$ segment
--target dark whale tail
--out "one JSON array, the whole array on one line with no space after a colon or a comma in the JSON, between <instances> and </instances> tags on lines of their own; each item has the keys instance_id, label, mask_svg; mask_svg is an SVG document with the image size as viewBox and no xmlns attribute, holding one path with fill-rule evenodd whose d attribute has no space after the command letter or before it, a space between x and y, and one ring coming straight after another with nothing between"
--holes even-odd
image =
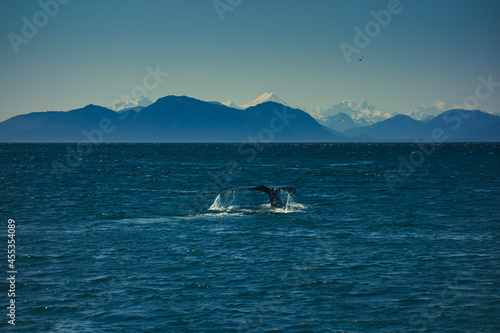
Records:
<instances>
[{"instance_id":1,"label":"dark whale tail","mask_svg":"<svg viewBox=\"0 0 500 333\"><path fill-rule=\"evenodd\" d=\"M279 187L270 187L263 185L255 187L246 187L231 189L223 192L219 194L219 196L226 193L234 191L246 191L250 190L263 192L267 193L270 199L271 207L276 208L284 208L285 206L279 195L280 191L284 191L288 193L288 195L293 195L297 190L293 187L289 187L285 186Z\"/></svg>"}]
</instances>

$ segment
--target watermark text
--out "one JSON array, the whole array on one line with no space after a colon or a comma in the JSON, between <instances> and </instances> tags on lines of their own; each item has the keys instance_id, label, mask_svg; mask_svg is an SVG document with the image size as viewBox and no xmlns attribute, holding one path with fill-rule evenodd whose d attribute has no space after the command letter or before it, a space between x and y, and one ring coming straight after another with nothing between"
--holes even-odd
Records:
<instances>
[{"instance_id":1,"label":"watermark text","mask_svg":"<svg viewBox=\"0 0 500 333\"><path fill-rule=\"evenodd\" d=\"M25 45L38 35L40 29L44 28L52 18L53 18L59 13L61 5L67 4L71 0L40 0L38 3L41 9L32 15L31 19L25 16L21 17L22 26L19 34L12 32L7 33L7 37L13 49L16 54L20 52L20 45L24 44Z\"/></svg>"},{"instance_id":2,"label":"watermark text","mask_svg":"<svg viewBox=\"0 0 500 333\"><path fill-rule=\"evenodd\" d=\"M9 305L7 306L7 310L8 324L15 325L16 317L16 278L17 274L16 265L16 222L12 219L8 219L8 228L7 232L8 240L7 248L8 268L7 272L8 276L7 278L8 284L9 289L7 294L9 301Z\"/></svg>"}]
</instances>

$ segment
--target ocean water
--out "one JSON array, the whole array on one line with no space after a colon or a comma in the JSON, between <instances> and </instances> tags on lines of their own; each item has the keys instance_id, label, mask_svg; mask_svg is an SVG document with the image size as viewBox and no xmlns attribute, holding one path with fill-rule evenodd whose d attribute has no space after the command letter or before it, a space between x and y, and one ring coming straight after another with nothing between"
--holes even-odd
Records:
<instances>
[{"instance_id":1,"label":"ocean water","mask_svg":"<svg viewBox=\"0 0 500 333\"><path fill-rule=\"evenodd\" d=\"M0 331L39 332L352 332L500 332L500 144L396 144L317 143L311 144L118 144L81 145L71 144L0 144L1 200L0 266L2 273ZM261 185L294 186L297 190L283 209L271 208L266 193L245 191L223 196L214 204L217 194L230 188ZM16 220L15 326L8 324L9 289L7 251L8 219Z\"/></svg>"}]
</instances>

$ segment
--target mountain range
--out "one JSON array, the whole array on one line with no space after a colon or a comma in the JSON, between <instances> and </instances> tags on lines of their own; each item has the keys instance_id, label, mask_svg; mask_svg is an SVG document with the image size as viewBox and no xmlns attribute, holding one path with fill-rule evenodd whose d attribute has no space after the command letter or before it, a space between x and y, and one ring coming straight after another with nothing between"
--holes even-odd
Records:
<instances>
[{"instance_id":1,"label":"mountain range","mask_svg":"<svg viewBox=\"0 0 500 333\"><path fill-rule=\"evenodd\" d=\"M274 102L287 106L289 105L280 98L273 93L268 93L266 92L253 101L245 104L241 106L242 109L246 109L250 107L254 106L267 102Z\"/></svg>"},{"instance_id":2,"label":"mountain range","mask_svg":"<svg viewBox=\"0 0 500 333\"><path fill-rule=\"evenodd\" d=\"M490 114L475 110L451 109L435 117L422 121L416 120L406 115L399 114L381 122L368 126L349 129L344 132L347 136L361 138L367 141L415 141L454 142L496 142L500 141L500 117L495 115Z\"/></svg>"},{"instance_id":3,"label":"mountain range","mask_svg":"<svg viewBox=\"0 0 500 333\"><path fill-rule=\"evenodd\" d=\"M275 142L285 142L335 141L342 140L344 135L329 129L319 124L308 114L300 110L291 108L275 102L265 102L243 110L231 108L219 103L207 102L184 96L167 96L144 108L138 112L123 110L119 112L96 105L89 105L83 108L64 112L60 111L38 112L16 116L0 123L0 142L77 142L81 141L102 142Z\"/></svg>"},{"instance_id":4,"label":"mountain range","mask_svg":"<svg viewBox=\"0 0 500 333\"><path fill-rule=\"evenodd\" d=\"M405 115L388 113L373 106L365 100L360 102L343 102L315 114L316 119L302 110L287 106L274 94L267 92L254 101L239 107L230 107L231 103L207 102L185 96L166 96L151 104L143 98L113 106L114 110L95 105L65 112L61 111L36 112L13 117L0 123L0 142L78 142L82 141L99 142L308 142L319 141L329 142L348 141L399 141L432 140L439 131L442 141L500 141L500 117L479 111L456 109L439 113L445 106L438 102L429 107L422 107L413 114L424 120L417 120Z\"/></svg>"},{"instance_id":5,"label":"mountain range","mask_svg":"<svg viewBox=\"0 0 500 333\"><path fill-rule=\"evenodd\" d=\"M373 124L387 119L395 115L394 113L387 112L379 109L365 100L361 101L344 101L338 104L333 106L328 109L321 112L321 119L325 119L326 122L330 116L335 116L341 113L348 115L358 126L364 126Z\"/></svg>"},{"instance_id":6,"label":"mountain range","mask_svg":"<svg viewBox=\"0 0 500 333\"><path fill-rule=\"evenodd\" d=\"M438 100L432 103L432 104L428 106L424 105L418 107L410 112L409 116L417 120L426 120L437 116L450 109L445 105L446 104L442 101Z\"/></svg>"},{"instance_id":7,"label":"mountain range","mask_svg":"<svg viewBox=\"0 0 500 333\"><path fill-rule=\"evenodd\" d=\"M267 102L274 102L287 106L289 105L285 102L275 94L273 93L268 93L266 92L262 94L259 97L252 101L244 104L240 106L234 103L233 101L229 100L225 102L222 103L218 102L214 102L212 103L220 104L233 108L243 110L248 108L254 106Z\"/></svg>"},{"instance_id":8,"label":"mountain range","mask_svg":"<svg viewBox=\"0 0 500 333\"><path fill-rule=\"evenodd\" d=\"M140 95L140 96L130 99L115 103L109 108L114 111L122 111L128 109L132 109L141 110L141 109L150 105L154 103L148 98L144 96Z\"/></svg>"}]
</instances>

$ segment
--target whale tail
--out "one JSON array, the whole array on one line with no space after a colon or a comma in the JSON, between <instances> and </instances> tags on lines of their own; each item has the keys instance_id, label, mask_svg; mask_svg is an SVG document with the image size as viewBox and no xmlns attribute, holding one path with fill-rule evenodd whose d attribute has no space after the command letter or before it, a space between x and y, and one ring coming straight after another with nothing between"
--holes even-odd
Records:
<instances>
[{"instance_id":1,"label":"whale tail","mask_svg":"<svg viewBox=\"0 0 500 333\"><path fill-rule=\"evenodd\" d=\"M270 187L263 185L255 187L244 187L232 189L223 192L219 194L219 196L226 193L234 191L248 191L250 190L263 192L267 193L270 199L271 207L276 208L283 208L286 206L281 199L279 193L283 191L288 193L288 195L293 195L297 190L293 187L284 186L276 187Z\"/></svg>"}]
</instances>

